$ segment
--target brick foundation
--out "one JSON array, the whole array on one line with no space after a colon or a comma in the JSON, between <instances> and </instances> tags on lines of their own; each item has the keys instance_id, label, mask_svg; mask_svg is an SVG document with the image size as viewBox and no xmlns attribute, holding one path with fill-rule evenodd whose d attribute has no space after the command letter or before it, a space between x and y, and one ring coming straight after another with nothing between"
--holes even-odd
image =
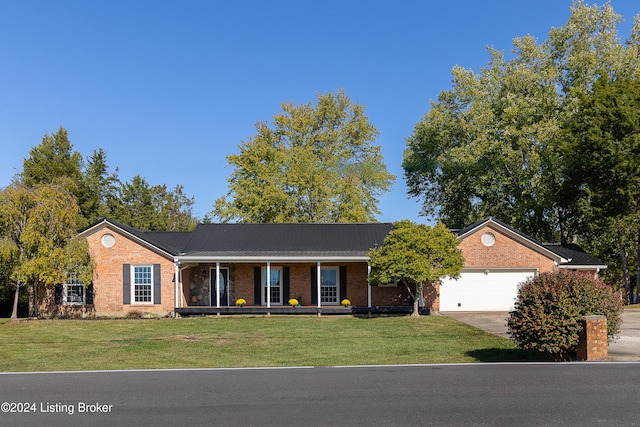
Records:
<instances>
[{"instance_id":1,"label":"brick foundation","mask_svg":"<svg viewBox=\"0 0 640 427\"><path fill-rule=\"evenodd\" d=\"M591 361L606 358L608 355L607 316L597 315L593 316L585 316L581 318L582 328L579 335L579 341L577 349L577 359L583 361Z\"/></svg>"}]
</instances>

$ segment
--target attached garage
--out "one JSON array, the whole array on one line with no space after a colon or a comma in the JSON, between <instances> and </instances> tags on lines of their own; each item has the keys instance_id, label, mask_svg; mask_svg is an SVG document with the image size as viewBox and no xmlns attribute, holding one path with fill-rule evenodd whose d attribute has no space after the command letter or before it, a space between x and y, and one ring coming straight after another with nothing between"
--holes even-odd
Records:
<instances>
[{"instance_id":1,"label":"attached garage","mask_svg":"<svg viewBox=\"0 0 640 427\"><path fill-rule=\"evenodd\" d=\"M493 269L463 270L459 279L443 279L440 288L440 311L508 311L513 309L517 294L519 284L534 276L538 270L532 269Z\"/></svg>"},{"instance_id":2,"label":"attached garage","mask_svg":"<svg viewBox=\"0 0 640 427\"><path fill-rule=\"evenodd\" d=\"M548 272L571 265L571 258L566 257L556 246L542 244L493 218L489 217L458 231L459 248L466 260L459 279L455 280L446 278L442 280L439 290L439 302L432 305L441 311L513 311L520 284L537 274Z\"/></svg>"}]
</instances>

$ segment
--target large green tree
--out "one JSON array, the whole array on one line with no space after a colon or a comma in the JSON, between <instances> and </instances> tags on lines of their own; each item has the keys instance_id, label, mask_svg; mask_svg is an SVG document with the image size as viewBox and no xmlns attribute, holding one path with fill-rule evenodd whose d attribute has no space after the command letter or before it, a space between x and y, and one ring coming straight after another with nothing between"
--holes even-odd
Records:
<instances>
[{"instance_id":1,"label":"large green tree","mask_svg":"<svg viewBox=\"0 0 640 427\"><path fill-rule=\"evenodd\" d=\"M114 206L114 193L119 183L116 173L109 173L106 161L106 153L101 149L97 150L89 157L86 167L82 154L75 150L69 138L68 131L61 126L55 133L43 135L40 144L31 148L28 156L23 163L23 170L17 177L16 182L30 188L45 184L52 184L61 186L75 197L80 209L79 213L78 226L83 227L101 217L110 216Z\"/></svg>"},{"instance_id":2,"label":"large green tree","mask_svg":"<svg viewBox=\"0 0 640 427\"><path fill-rule=\"evenodd\" d=\"M19 182L28 187L34 187L40 184L54 184L61 185L68 191L76 195L81 192L83 161L82 154L74 150L69 138L67 130L61 127L54 133L44 135L40 144L30 149L29 156L23 163L23 169L18 178Z\"/></svg>"},{"instance_id":3,"label":"large green tree","mask_svg":"<svg viewBox=\"0 0 640 427\"><path fill-rule=\"evenodd\" d=\"M197 222L192 213L192 207L195 200L186 195L182 186L178 185L170 192L165 185L151 186L141 175L135 175L130 182L123 183L120 188L118 203L113 213L114 219L136 228L146 230L176 231L193 229Z\"/></svg>"},{"instance_id":4,"label":"large green tree","mask_svg":"<svg viewBox=\"0 0 640 427\"><path fill-rule=\"evenodd\" d=\"M419 316L419 307L423 299L423 290L425 284L439 281L442 277L457 277L460 273L464 264L464 258L458 246L458 241L455 235L443 224L439 223L432 227L407 220L395 222L393 229L387 236L382 245L371 250L369 254L371 267L370 282L374 284L399 283L403 284L413 299L413 311L412 316Z\"/></svg>"},{"instance_id":5,"label":"large green tree","mask_svg":"<svg viewBox=\"0 0 640 427\"><path fill-rule=\"evenodd\" d=\"M631 302L631 276L636 274L636 281L640 281L640 267L637 256L628 254L628 248L640 250L640 79L618 78L612 79L605 75L598 80L589 91L580 95L576 113L563 126L563 136L568 180L573 180L573 187L579 190L582 202L582 227L586 233L599 235L606 234L615 235L615 239L592 239L602 252L607 253L605 246L615 242L620 258L627 303ZM630 272L631 260L637 267L635 272ZM629 240L629 233L636 238Z\"/></svg>"},{"instance_id":6,"label":"large green tree","mask_svg":"<svg viewBox=\"0 0 640 427\"><path fill-rule=\"evenodd\" d=\"M0 263L6 270L7 275L15 284L15 294L12 317L17 317L17 304L22 285L26 286L29 294L29 316L37 316L37 289L38 285L53 286L63 282L67 274L75 274L85 283L91 283L91 266L86 242L75 238L79 208L73 195L60 185L43 184L31 187L15 184L0 191Z\"/></svg>"},{"instance_id":7,"label":"large green tree","mask_svg":"<svg viewBox=\"0 0 640 427\"><path fill-rule=\"evenodd\" d=\"M32 148L23 164L23 170L17 177L16 182L30 188L43 184L52 184L61 186L74 196L80 209L77 224L79 228L86 226L103 217L109 217L131 226L147 230L189 230L195 227L198 220L193 213L194 198L186 196L183 185L178 185L171 191L165 184L152 186L141 175L136 175L128 182L121 182L116 172L109 171L106 152L102 149L95 150L85 163L82 154L74 150L66 129L60 127L56 133L44 135L40 144Z\"/></svg>"},{"instance_id":8,"label":"large green tree","mask_svg":"<svg viewBox=\"0 0 640 427\"><path fill-rule=\"evenodd\" d=\"M234 168L228 180L229 188L227 195L216 200L211 214L222 221L261 222L342 222L373 221L378 212L378 196L388 189L395 179L386 169L379 147L373 144L379 133L365 115L363 106L351 102L344 92L335 93L319 94L315 105L309 103L301 105L282 103L283 112L275 116L272 128L266 123L256 123L257 134L240 144L240 153L227 156L229 164Z\"/></svg>"},{"instance_id":9,"label":"large green tree","mask_svg":"<svg viewBox=\"0 0 640 427\"><path fill-rule=\"evenodd\" d=\"M577 231L576 219L579 215L577 191L570 186L563 174L561 125L575 113L580 94L588 90L603 75L619 77L637 75L640 64L638 45L640 38L640 20L636 18L631 35L624 45L618 38L617 28L621 20L609 3L600 7L573 2L569 20L564 26L552 29L547 40L539 44L531 35L513 39L514 48L509 58L501 51L490 49L491 61L477 73L457 66L453 70L453 88L440 93L437 102L432 102L430 111L421 119L408 139L403 165L410 195L423 199L423 214L441 219L452 227L460 227L489 215L498 217L533 237L547 241L569 241L575 238Z\"/></svg>"},{"instance_id":10,"label":"large green tree","mask_svg":"<svg viewBox=\"0 0 640 427\"><path fill-rule=\"evenodd\" d=\"M110 172L107 164L107 153L101 148L94 151L87 161L87 165L83 172L82 183L82 191L79 197L80 210L87 223L91 224L100 218L109 217L113 217L116 210L120 203L118 196L118 191L121 185L117 175L117 170L114 172Z\"/></svg>"}]
</instances>

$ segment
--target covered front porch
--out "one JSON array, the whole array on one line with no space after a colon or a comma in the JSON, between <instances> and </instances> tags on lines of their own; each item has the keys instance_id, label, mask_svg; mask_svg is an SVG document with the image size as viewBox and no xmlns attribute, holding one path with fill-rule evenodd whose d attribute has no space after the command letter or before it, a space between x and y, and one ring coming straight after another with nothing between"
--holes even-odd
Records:
<instances>
[{"instance_id":1,"label":"covered front porch","mask_svg":"<svg viewBox=\"0 0 640 427\"><path fill-rule=\"evenodd\" d=\"M176 302L175 313L185 316L196 315L329 315L411 314L412 307L401 287L378 288L367 283L370 268L365 258L341 257L319 259L295 258L288 256L284 259L238 259L214 259L201 257L196 259L192 257L176 257ZM296 299L299 305L290 306L290 299ZM244 300L245 306L236 305L239 299Z\"/></svg>"}]
</instances>

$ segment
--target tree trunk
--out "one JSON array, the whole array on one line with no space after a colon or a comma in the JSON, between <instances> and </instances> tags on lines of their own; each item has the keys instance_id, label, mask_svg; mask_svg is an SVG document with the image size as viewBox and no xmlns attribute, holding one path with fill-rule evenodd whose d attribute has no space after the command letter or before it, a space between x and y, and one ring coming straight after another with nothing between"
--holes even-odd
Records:
<instances>
[{"instance_id":1,"label":"tree trunk","mask_svg":"<svg viewBox=\"0 0 640 427\"><path fill-rule=\"evenodd\" d=\"M12 310L11 319L17 319L17 314L19 298L20 286L20 280L16 280L16 288L14 298L13 306Z\"/></svg>"},{"instance_id":2,"label":"tree trunk","mask_svg":"<svg viewBox=\"0 0 640 427\"><path fill-rule=\"evenodd\" d=\"M32 283L28 285L28 317L32 318L37 317L37 297L36 284Z\"/></svg>"},{"instance_id":3,"label":"tree trunk","mask_svg":"<svg viewBox=\"0 0 640 427\"><path fill-rule=\"evenodd\" d=\"M410 296L412 297L413 301L413 312L410 316L415 317L419 316L419 314L416 309L416 305L418 300L417 294L417 290L418 286L416 283L416 292L413 292L410 286L407 282L407 281L403 279L402 282L407 290Z\"/></svg>"},{"instance_id":4,"label":"tree trunk","mask_svg":"<svg viewBox=\"0 0 640 427\"><path fill-rule=\"evenodd\" d=\"M638 303L637 297L640 292L640 226L638 229L637 252L637 264L636 283L635 294L631 296L633 297L631 302L635 304Z\"/></svg>"},{"instance_id":5,"label":"tree trunk","mask_svg":"<svg viewBox=\"0 0 640 427\"><path fill-rule=\"evenodd\" d=\"M419 317L420 315L420 302L422 301L423 297L423 283L421 282L416 284L416 294L414 298L413 307L413 312L411 316L414 317Z\"/></svg>"},{"instance_id":6,"label":"tree trunk","mask_svg":"<svg viewBox=\"0 0 640 427\"><path fill-rule=\"evenodd\" d=\"M624 243L623 236L623 232L620 226L618 225L616 226L619 240L619 251L621 259L621 264L623 275L623 281L625 289L625 301L627 305L631 303L631 287L629 273L628 260Z\"/></svg>"}]
</instances>

